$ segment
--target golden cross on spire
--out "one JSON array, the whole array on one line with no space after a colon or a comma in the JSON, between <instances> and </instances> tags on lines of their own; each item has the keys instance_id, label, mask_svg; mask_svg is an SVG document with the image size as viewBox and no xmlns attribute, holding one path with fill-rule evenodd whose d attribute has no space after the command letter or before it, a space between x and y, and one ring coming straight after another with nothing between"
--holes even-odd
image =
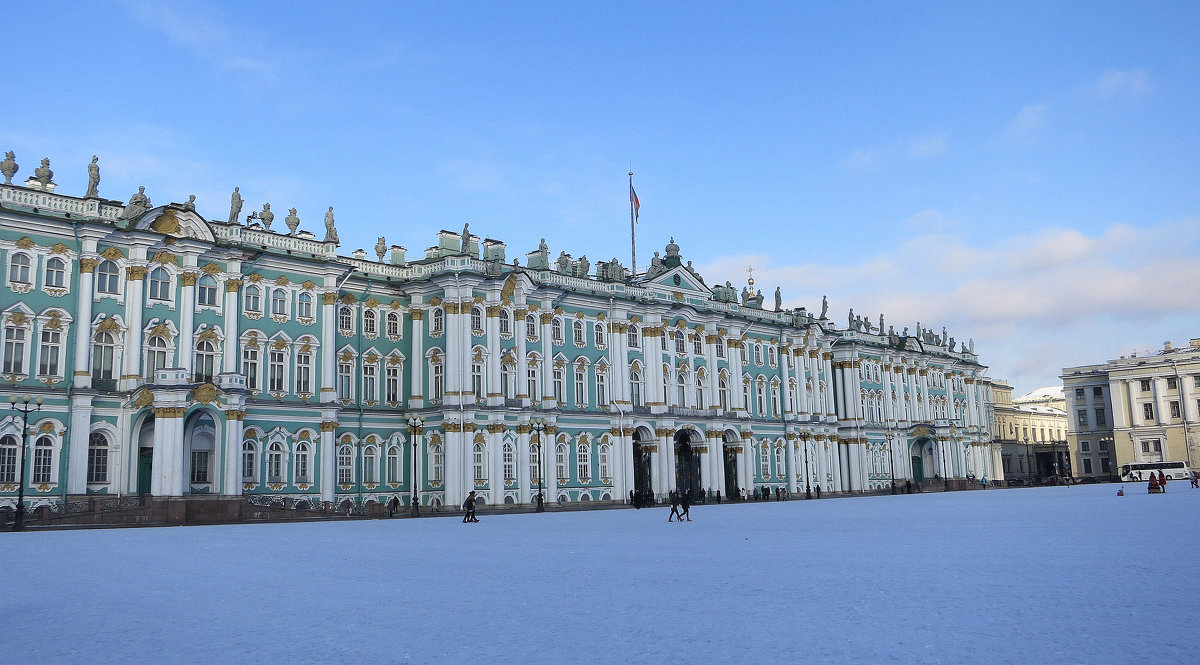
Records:
<instances>
[{"instance_id":1,"label":"golden cross on spire","mask_svg":"<svg viewBox=\"0 0 1200 665\"><path fill-rule=\"evenodd\" d=\"M749 275L748 280L748 285L753 287L754 283L753 274L754 270L753 266L748 266L747 271Z\"/></svg>"}]
</instances>

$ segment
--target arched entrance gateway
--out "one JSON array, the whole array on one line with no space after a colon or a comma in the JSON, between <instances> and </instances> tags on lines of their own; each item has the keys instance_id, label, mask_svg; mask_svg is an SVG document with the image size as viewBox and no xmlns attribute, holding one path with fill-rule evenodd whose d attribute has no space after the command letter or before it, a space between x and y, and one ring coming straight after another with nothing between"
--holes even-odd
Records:
<instances>
[{"instance_id":1,"label":"arched entrance gateway","mask_svg":"<svg viewBox=\"0 0 1200 665\"><path fill-rule=\"evenodd\" d=\"M685 492L692 497L698 497L702 489L701 466L701 453L697 451L693 443L693 438L696 434L695 430L681 429L674 435L674 447L676 466L676 489L680 492Z\"/></svg>"},{"instance_id":2,"label":"arched entrance gateway","mask_svg":"<svg viewBox=\"0 0 1200 665\"><path fill-rule=\"evenodd\" d=\"M920 437L910 445L910 457L912 468L912 481L919 483L929 476L937 468L934 462L933 439L926 437Z\"/></svg>"},{"instance_id":3,"label":"arched entrance gateway","mask_svg":"<svg viewBox=\"0 0 1200 665\"><path fill-rule=\"evenodd\" d=\"M655 440L653 432L644 427L640 427L635 430L633 437L633 489L638 498L653 497L652 474L652 456Z\"/></svg>"}]
</instances>

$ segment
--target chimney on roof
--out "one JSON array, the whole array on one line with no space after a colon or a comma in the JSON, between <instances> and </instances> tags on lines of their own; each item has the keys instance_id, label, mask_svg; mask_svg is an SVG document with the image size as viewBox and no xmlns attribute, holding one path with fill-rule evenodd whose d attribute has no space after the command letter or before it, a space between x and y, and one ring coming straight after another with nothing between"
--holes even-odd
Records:
<instances>
[{"instance_id":1,"label":"chimney on roof","mask_svg":"<svg viewBox=\"0 0 1200 665\"><path fill-rule=\"evenodd\" d=\"M1194 338L1190 340L1190 346L1193 348L1200 348L1200 338Z\"/></svg>"},{"instance_id":2,"label":"chimney on roof","mask_svg":"<svg viewBox=\"0 0 1200 665\"><path fill-rule=\"evenodd\" d=\"M1164 341L1163 345L1164 351L1168 352L1172 350L1172 345L1170 341Z\"/></svg>"}]
</instances>

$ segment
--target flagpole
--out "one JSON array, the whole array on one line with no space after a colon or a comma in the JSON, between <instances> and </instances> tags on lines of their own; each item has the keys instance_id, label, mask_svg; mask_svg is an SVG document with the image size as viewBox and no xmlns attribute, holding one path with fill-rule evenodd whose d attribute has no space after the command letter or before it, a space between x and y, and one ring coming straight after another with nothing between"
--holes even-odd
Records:
<instances>
[{"instance_id":1,"label":"flagpole","mask_svg":"<svg viewBox=\"0 0 1200 665\"><path fill-rule=\"evenodd\" d=\"M631 242L632 274L635 278L637 274L636 251L636 239L635 232L636 214L632 181L633 171L628 172L629 179L630 197Z\"/></svg>"}]
</instances>

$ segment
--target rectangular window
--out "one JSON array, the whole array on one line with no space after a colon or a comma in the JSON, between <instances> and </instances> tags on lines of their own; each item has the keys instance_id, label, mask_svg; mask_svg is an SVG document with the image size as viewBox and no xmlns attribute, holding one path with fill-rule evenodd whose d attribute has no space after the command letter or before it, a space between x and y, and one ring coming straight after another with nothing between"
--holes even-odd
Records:
<instances>
[{"instance_id":1,"label":"rectangular window","mask_svg":"<svg viewBox=\"0 0 1200 665\"><path fill-rule=\"evenodd\" d=\"M1104 440L1098 441L1098 450L1103 452L1104 451L1108 451L1108 442Z\"/></svg>"},{"instance_id":2,"label":"rectangular window","mask_svg":"<svg viewBox=\"0 0 1200 665\"><path fill-rule=\"evenodd\" d=\"M1087 409L1079 409L1077 412L1078 426L1081 428L1086 428L1088 425Z\"/></svg>"},{"instance_id":3,"label":"rectangular window","mask_svg":"<svg viewBox=\"0 0 1200 665\"><path fill-rule=\"evenodd\" d=\"M210 452L206 450L193 450L191 453L191 483L196 484L203 484L210 483L210 470L209 466L210 458Z\"/></svg>"},{"instance_id":4,"label":"rectangular window","mask_svg":"<svg viewBox=\"0 0 1200 665\"><path fill-rule=\"evenodd\" d=\"M377 365L370 363L364 363L362 370L363 378L363 399L368 402L372 402L376 401L377 389Z\"/></svg>"},{"instance_id":5,"label":"rectangular window","mask_svg":"<svg viewBox=\"0 0 1200 665\"><path fill-rule=\"evenodd\" d=\"M608 406L607 391L607 374L604 372L597 372L596 377L596 396L597 406L604 407Z\"/></svg>"},{"instance_id":6,"label":"rectangular window","mask_svg":"<svg viewBox=\"0 0 1200 665\"><path fill-rule=\"evenodd\" d=\"M1084 389L1082 388L1076 388L1075 391L1075 397L1078 399L1083 399L1085 396Z\"/></svg>"},{"instance_id":7,"label":"rectangular window","mask_svg":"<svg viewBox=\"0 0 1200 665\"><path fill-rule=\"evenodd\" d=\"M1193 377L1193 381L1194 387L1200 388L1200 375L1194 375Z\"/></svg>"},{"instance_id":8,"label":"rectangular window","mask_svg":"<svg viewBox=\"0 0 1200 665\"><path fill-rule=\"evenodd\" d=\"M399 401L400 369L399 365L388 365L385 370L386 374L386 378L385 397L388 402L394 403Z\"/></svg>"},{"instance_id":9,"label":"rectangular window","mask_svg":"<svg viewBox=\"0 0 1200 665\"><path fill-rule=\"evenodd\" d=\"M1177 381L1175 377L1168 377L1166 381L1168 390L1175 390L1178 388Z\"/></svg>"},{"instance_id":10,"label":"rectangular window","mask_svg":"<svg viewBox=\"0 0 1200 665\"><path fill-rule=\"evenodd\" d=\"M1093 387L1093 397L1099 398L1103 398L1103 388L1099 386L1095 386L1097 387Z\"/></svg>"},{"instance_id":11,"label":"rectangular window","mask_svg":"<svg viewBox=\"0 0 1200 665\"><path fill-rule=\"evenodd\" d=\"M1106 410L1103 408L1095 408L1095 422L1097 427L1105 427L1107 424Z\"/></svg>"},{"instance_id":12,"label":"rectangular window","mask_svg":"<svg viewBox=\"0 0 1200 665\"><path fill-rule=\"evenodd\" d=\"M1179 419L1181 416L1180 401L1170 401L1170 411L1172 419Z\"/></svg>"},{"instance_id":13,"label":"rectangular window","mask_svg":"<svg viewBox=\"0 0 1200 665\"><path fill-rule=\"evenodd\" d=\"M41 348L39 354L39 376L58 376L60 372L60 332L56 330L41 330Z\"/></svg>"},{"instance_id":14,"label":"rectangular window","mask_svg":"<svg viewBox=\"0 0 1200 665\"><path fill-rule=\"evenodd\" d=\"M1140 388L1141 392L1150 392L1150 380L1145 379L1140 381Z\"/></svg>"},{"instance_id":15,"label":"rectangular window","mask_svg":"<svg viewBox=\"0 0 1200 665\"><path fill-rule=\"evenodd\" d=\"M1090 442L1086 441L1080 441L1080 452L1090 452Z\"/></svg>"},{"instance_id":16,"label":"rectangular window","mask_svg":"<svg viewBox=\"0 0 1200 665\"><path fill-rule=\"evenodd\" d=\"M285 352L282 350L271 350L269 353L269 392L285 392L284 379L284 374Z\"/></svg>"},{"instance_id":17,"label":"rectangular window","mask_svg":"<svg viewBox=\"0 0 1200 665\"><path fill-rule=\"evenodd\" d=\"M1111 463L1110 458L1106 457L1100 457L1101 467L1101 473L1107 474L1111 474Z\"/></svg>"},{"instance_id":18,"label":"rectangular window","mask_svg":"<svg viewBox=\"0 0 1200 665\"><path fill-rule=\"evenodd\" d=\"M296 367L296 392L299 394L312 394L312 357L311 353L300 352L297 354Z\"/></svg>"},{"instance_id":19,"label":"rectangular window","mask_svg":"<svg viewBox=\"0 0 1200 665\"><path fill-rule=\"evenodd\" d=\"M1154 421L1154 415L1153 404L1149 403L1143 403L1143 413L1145 421Z\"/></svg>"},{"instance_id":20,"label":"rectangular window","mask_svg":"<svg viewBox=\"0 0 1200 665\"><path fill-rule=\"evenodd\" d=\"M1083 470L1085 474L1092 474L1092 460L1089 458L1085 458L1081 461L1083 461Z\"/></svg>"},{"instance_id":21,"label":"rectangular window","mask_svg":"<svg viewBox=\"0 0 1200 665\"><path fill-rule=\"evenodd\" d=\"M15 444L15 439L9 439L4 443L12 442L13 445L4 445L0 446L0 482L11 483L16 482L17 470L17 448Z\"/></svg>"},{"instance_id":22,"label":"rectangular window","mask_svg":"<svg viewBox=\"0 0 1200 665\"><path fill-rule=\"evenodd\" d=\"M246 377L247 389L252 392L259 392L258 363L258 349L254 348L245 348L243 351L242 370L242 374Z\"/></svg>"},{"instance_id":23,"label":"rectangular window","mask_svg":"<svg viewBox=\"0 0 1200 665\"><path fill-rule=\"evenodd\" d=\"M3 360L3 374L23 374L26 336L26 328L10 326L5 328L5 336Z\"/></svg>"},{"instance_id":24,"label":"rectangular window","mask_svg":"<svg viewBox=\"0 0 1200 665\"><path fill-rule=\"evenodd\" d=\"M574 388L575 406L582 408L586 406L585 388L586 374L586 370L576 370L575 375Z\"/></svg>"},{"instance_id":25,"label":"rectangular window","mask_svg":"<svg viewBox=\"0 0 1200 665\"><path fill-rule=\"evenodd\" d=\"M338 376L337 391L339 399L345 400L349 400L353 398L352 387L352 382L353 366L349 363L339 363L337 370Z\"/></svg>"}]
</instances>

